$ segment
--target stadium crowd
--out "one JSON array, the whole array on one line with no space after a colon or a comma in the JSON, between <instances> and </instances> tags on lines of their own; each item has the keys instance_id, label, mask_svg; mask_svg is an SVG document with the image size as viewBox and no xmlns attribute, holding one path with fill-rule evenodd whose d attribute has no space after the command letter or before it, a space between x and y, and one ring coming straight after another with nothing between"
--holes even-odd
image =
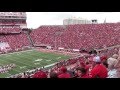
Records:
<instances>
[{"instance_id":1,"label":"stadium crowd","mask_svg":"<svg viewBox=\"0 0 120 90\"><path fill-rule=\"evenodd\" d=\"M120 37L119 23L106 23L102 24L89 24L73 25L66 25L65 27L59 26L42 26L32 32L31 33L30 35L34 42L35 43L42 42L40 43L48 44L53 47L55 48L64 47L66 49L86 49L88 51L93 48L101 48L108 47L116 45L119 45L120 40L119 36Z\"/></svg>"},{"instance_id":2,"label":"stadium crowd","mask_svg":"<svg viewBox=\"0 0 120 90\"><path fill-rule=\"evenodd\" d=\"M10 51L8 50L13 51L17 51L18 49L21 50L19 49L23 50L21 49L26 46L30 46L30 43L28 39L27 40L27 35L25 33L21 33L20 34L16 34L12 35L12 34L7 35L9 34L1 35L0 37L0 41L4 43L5 42L7 42L9 45L10 46L9 49L7 47L8 52ZM2 52L4 52L4 50L2 51L0 50Z\"/></svg>"},{"instance_id":3,"label":"stadium crowd","mask_svg":"<svg viewBox=\"0 0 120 90\"><path fill-rule=\"evenodd\" d=\"M119 23L106 23L104 24L85 24L77 25L59 26L60 25L52 26L42 26L35 30L33 30L30 34L31 38L35 44L40 42L40 44L45 44L54 47L54 49L58 49L60 47L64 47L64 49L84 49L87 51L94 48L99 49L108 47L116 45L119 45L120 41L120 36ZM73 58L66 61L63 60L58 63L52 68L48 70L48 69L43 68L31 70L17 75L11 76L13 78L111 78L120 77L120 68L119 64L120 56L120 49L118 54L116 54L118 50L118 48L113 48L115 49L107 50L106 55L100 55L92 54L88 56L84 57ZM9 44L11 49L17 51L15 50L21 49L25 46L30 46L30 38L28 38L27 34L23 32L20 32L23 30L19 27L3 27L3 25L0 29L0 41L2 42L6 42ZM0 72L3 72L8 70L8 68L6 68L0 67ZM112 54L112 57L108 57L111 56ZM11 67L8 66L10 69ZM13 33L16 32L18 33Z\"/></svg>"},{"instance_id":4,"label":"stadium crowd","mask_svg":"<svg viewBox=\"0 0 120 90\"><path fill-rule=\"evenodd\" d=\"M99 49L101 48L108 47L116 45L119 45L120 40L119 36L120 37L119 23L105 23L103 24L90 24L72 25L65 25L67 26L59 25L55 25L41 26L35 30L33 30L30 34L30 36L33 42L33 44L38 44L36 43L42 44L49 45L53 48L56 49L60 49L58 48L62 47L65 49L85 49L88 51L91 49L95 48ZM12 50L20 49L25 46L30 46L30 44L31 44L27 34L24 32L23 32L21 28L17 26L1 26L0 29L0 41L4 42L8 42ZM18 33L13 33L16 32Z\"/></svg>"}]
</instances>

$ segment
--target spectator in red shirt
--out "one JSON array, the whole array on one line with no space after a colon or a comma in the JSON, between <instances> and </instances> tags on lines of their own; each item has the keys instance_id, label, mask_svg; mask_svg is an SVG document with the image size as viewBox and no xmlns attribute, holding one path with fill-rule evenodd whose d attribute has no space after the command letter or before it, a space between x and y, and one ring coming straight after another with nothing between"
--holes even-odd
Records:
<instances>
[{"instance_id":1,"label":"spectator in red shirt","mask_svg":"<svg viewBox=\"0 0 120 90\"><path fill-rule=\"evenodd\" d=\"M88 62L86 62L86 64L85 68L87 71L88 74L89 72L89 68L90 70L91 64Z\"/></svg>"},{"instance_id":2,"label":"spectator in red shirt","mask_svg":"<svg viewBox=\"0 0 120 90\"><path fill-rule=\"evenodd\" d=\"M101 63L107 68L108 68L108 65L107 60L105 60Z\"/></svg>"},{"instance_id":3,"label":"spectator in red shirt","mask_svg":"<svg viewBox=\"0 0 120 90\"><path fill-rule=\"evenodd\" d=\"M67 72L67 68L65 67L61 67L61 69L60 69L62 73L59 75L58 74L58 78L71 78L69 73Z\"/></svg>"},{"instance_id":4,"label":"spectator in red shirt","mask_svg":"<svg viewBox=\"0 0 120 90\"><path fill-rule=\"evenodd\" d=\"M93 58L93 64L92 62L93 68L90 72L90 77L93 78L106 78L107 76L107 72L108 74L107 68L102 64L101 63L100 57L98 56L97 56Z\"/></svg>"},{"instance_id":5,"label":"spectator in red shirt","mask_svg":"<svg viewBox=\"0 0 120 90\"><path fill-rule=\"evenodd\" d=\"M103 55L100 57L101 61L106 68L108 68L107 59L108 59L107 55Z\"/></svg>"},{"instance_id":6,"label":"spectator in red shirt","mask_svg":"<svg viewBox=\"0 0 120 90\"><path fill-rule=\"evenodd\" d=\"M47 78L47 77L46 73L42 71L39 71L33 75L33 78Z\"/></svg>"},{"instance_id":7,"label":"spectator in red shirt","mask_svg":"<svg viewBox=\"0 0 120 90\"><path fill-rule=\"evenodd\" d=\"M89 78L89 76L86 69L82 67L79 67L75 70L77 70L76 76L74 77L79 78Z\"/></svg>"},{"instance_id":8,"label":"spectator in red shirt","mask_svg":"<svg viewBox=\"0 0 120 90\"><path fill-rule=\"evenodd\" d=\"M90 78L88 74L86 69L84 68L80 68L81 76L81 78Z\"/></svg>"}]
</instances>

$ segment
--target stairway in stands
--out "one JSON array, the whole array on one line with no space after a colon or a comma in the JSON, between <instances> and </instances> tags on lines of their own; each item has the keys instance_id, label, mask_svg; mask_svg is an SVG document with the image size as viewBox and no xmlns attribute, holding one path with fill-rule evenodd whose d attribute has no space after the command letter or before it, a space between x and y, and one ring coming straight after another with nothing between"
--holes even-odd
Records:
<instances>
[{"instance_id":1,"label":"stairway in stands","mask_svg":"<svg viewBox=\"0 0 120 90\"><path fill-rule=\"evenodd\" d=\"M34 43L31 37L27 31L26 33L27 37L32 47L33 45L34 47Z\"/></svg>"}]
</instances>

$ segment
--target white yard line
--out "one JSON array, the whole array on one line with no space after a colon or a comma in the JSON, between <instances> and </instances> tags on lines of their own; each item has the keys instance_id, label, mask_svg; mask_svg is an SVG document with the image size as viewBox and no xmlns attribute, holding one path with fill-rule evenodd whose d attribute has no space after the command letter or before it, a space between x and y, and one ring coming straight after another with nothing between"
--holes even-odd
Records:
<instances>
[{"instance_id":1,"label":"white yard line","mask_svg":"<svg viewBox=\"0 0 120 90\"><path fill-rule=\"evenodd\" d=\"M18 62L26 66L26 65L32 67L34 66L30 65L29 65L20 61L15 60L11 60L11 61ZM16 58L15 56L14 58Z\"/></svg>"},{"instance_id":2,"label":"white yard line","mask_svg":"<svg viewBox=\"0 0 120 90\"><path fill-rule=\"evenodd\" d=\"M57 63L55 63L48 65L44 66L45 68L55 65Z\"/></svg>"},{"instance_id":3,"label":"white yard line","mask_svg":"<svg viewBox=\"0 0 120 90\"><path fill-rule=\"evenodd\" d=\"M31 59L26 57L25 57L24 61L26 61L30 63L31 64L35 64L30 61L26 59ZM31 66L29 67L33 67L34 66L24 63L25 64ZM18 59L15 57L14 57L14 58ZM33 53L32 55L34 55ZM13 59L12 61L14 61ZM23 54L23 56L24 56L24 55ZM39 60L39 62L40 62L40 61Z\"/></svg>"}]
</instances>

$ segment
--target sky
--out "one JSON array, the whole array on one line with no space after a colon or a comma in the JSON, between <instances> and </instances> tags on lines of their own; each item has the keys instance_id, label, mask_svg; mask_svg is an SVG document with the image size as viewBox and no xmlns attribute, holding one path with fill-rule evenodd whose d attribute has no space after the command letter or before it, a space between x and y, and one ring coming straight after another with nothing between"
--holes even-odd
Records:
<instances>
[{"instance_id":1,"label":"sky","mask_svg":"<svg viewBox=\"0 0 120 90\"><path fill-rule=\"evenodd\" d=\"M27 14L27 26L28 28L32 28L34 29L40 27L42 25L63 25L63 20L69 18L74 18L72 17L78 18L82 18L90 20L95 19L99 20L98 21L98 23L103 23L106 18L106 22L119 22L120 20L120 12L26 12Z\"/></svg>"}]
</instances>

